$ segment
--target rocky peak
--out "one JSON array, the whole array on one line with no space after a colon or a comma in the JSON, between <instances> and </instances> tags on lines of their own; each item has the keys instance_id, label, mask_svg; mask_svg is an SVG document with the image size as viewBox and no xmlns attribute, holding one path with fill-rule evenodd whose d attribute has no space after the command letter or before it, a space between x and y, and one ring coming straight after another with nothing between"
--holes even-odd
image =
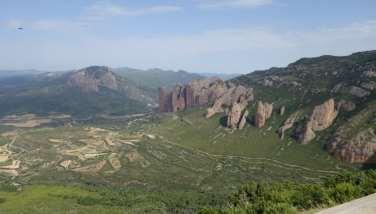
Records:
<instances>
[{"instance_id":1,"label":"rocky peak","mask_svg":"<svg viewBox=\"0 0 376 214\"><path fill-rule=\"evenodd\" d=\"M118 90L118 85L116 76L109 67L101 66L91 66L71 73L68 77L67 84L71 86L80 88L83 92L98 92L100 87L107 88L113 90Z\"/></svg>"}]
</instances>

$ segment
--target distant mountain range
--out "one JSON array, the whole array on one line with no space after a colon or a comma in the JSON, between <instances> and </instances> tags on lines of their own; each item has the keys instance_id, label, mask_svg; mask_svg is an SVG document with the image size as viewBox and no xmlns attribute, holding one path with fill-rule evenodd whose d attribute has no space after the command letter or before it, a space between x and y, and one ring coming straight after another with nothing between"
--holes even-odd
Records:
<instances>
[{"instance_id":1,"label":"distant mountain range","mask_svg":"<svg viewBox=\"0 0 376 214\"><path fill-rule=\"evenodd\" d=\"M146 112L150 111L157 106L157 90L159 87L170 88L177 84L185 84L195 79L201 79L211 75L207 74L202 75L183 71L172 71L157 69L144 70L128 68L119 68L113 69L101 66L92 66L76 71L54 72L46 72L35 70L0 71L0 115L4 115L14 113L40 113L57 112L66 113L78 116L86 116L98 114L124 114Z\"/></svg>"},{"instance_id":2,"label":"distant mountain range","mask_svg":"<svg viewBox=\"0 0 376 214\"><path fill-rule=\"evenodd\" d=\"M93 66L81 70L61 73L44 73L32 75L19 75L0 79L0 115L19 113L35 113L42 114L52 112L68 113L77 116L87 116L97 114L120 114L137 113L149 111L156 105L155 100L155 93L150 89L139 87L132 82L116 74L109 67Z\"/></svg>"},{"instance_id":3,"label":"distant mountain range","mask_svg":"<svg viewBox=\"0 0 376 214\"><path fill-rule=\"evenodd\" d=\"M182 70L175 71L171 70L165 70L157 68L150 69L144 70L135 68L125 67L119 68L113 68L112 71L117 74L124 77L133 82L137 85L142 87L146 87L152 89L157 89L160 87L164 87L169 88L177 84L186 84L195 79L201 79L207 77L216 77L220 78L224 80L228 80L241 75L241 74L210 73L193 73ZM23 70L0 70L0 79L5 78L23 77L27 76L44 75L48 75L52 76L73 71L44 71L32 69L27 69Z\"/></svg>"}]
</instances>

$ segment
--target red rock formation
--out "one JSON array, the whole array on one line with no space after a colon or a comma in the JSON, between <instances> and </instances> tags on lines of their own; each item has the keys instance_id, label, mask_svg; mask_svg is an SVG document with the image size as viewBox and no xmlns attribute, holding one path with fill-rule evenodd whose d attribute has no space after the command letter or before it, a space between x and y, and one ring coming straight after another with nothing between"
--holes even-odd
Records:
<instances>
[{"instance_id":1,"label":"red rock formation","mask_svg":"<svg viewBox=\"0 0 376 214\"><path fill-rule=\"evenodd\" d=\"M225 92L227 88L226 84L221 80L217 78L209 78L205 79L195 80L184 86L176 86L172 91L168 93L160 90L159 99L159 112L174 112L182 110L196 106L202 106L207 105L212 102Z\"/></svg>"}]
</instances>

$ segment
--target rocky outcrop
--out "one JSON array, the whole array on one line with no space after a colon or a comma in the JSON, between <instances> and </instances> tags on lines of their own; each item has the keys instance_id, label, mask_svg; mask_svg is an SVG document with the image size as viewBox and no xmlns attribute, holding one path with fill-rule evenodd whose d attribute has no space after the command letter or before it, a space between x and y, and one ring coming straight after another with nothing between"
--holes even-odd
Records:
<instances>
[{"instance_id":1,"label":"rocky outcrop","mask_svg":"<svg viewBox=\"0 0 376 214\"><path fill-rule=\"evenodd\" d=\"M174 112L197 106L203 106L213 102L224 93L226 92L227 86L224 81L218 78L209 78L205 79L194 80L188 84L184 86L177 85L171 92L167 92L162 88L159 89L159 112Z\"/></svg>"},{"instance_id":2,"label":"rocky outcrop","mask_svg":"<svg viewBox=\"0 0 376 214\"><path fill-rule=\"evenodd\" d=\"M255 116L255 126L258 128L260 128L264 126L267 120L271 117L273 110L273 104L265 103L264 103L261 101L259 101L257 105L257 108Z\"/></svg>"},{"instance_id":3,"label":"rocky outcrop","mask_svg":"<svg viewBox=\"0 0 376 214\"><path fill-rule=\"evenodd\" d=\"M116 75L112 72L110 68L102 66L93 66L76 71L69 75L67 83L70 86L81 88L80 89L85 92L98 92L100 87L107 88L113 90L118 90L118 83L116 77Z\"/></svg>"},{"instance_id":4,"label":"rocky outcrop","mask_svg":"<svg viewBox=\"0 0 376 214\"><path fill-rule=\"evenodd\" d=\"M312 128L311 128L309 124L307 124L304 128L300 138L301 138L301 143L303 144L307 144L311 141L316 137L316 135Z\"/></svg>"},{"instance_id":5,"label":"rocky outcrop","mask_svg":"<svg viewBox=\"0 0 376 214\"><path fill-rule=\"evenodd\" d=\"M302 112L300 111L296 111L287 118L283 124L283 126L279 128L278 132L280 136L280 139L283 140L285 136L285 132L293 127L295 123L299 118Z\"/></svg>"},{"instance_id":6,"label":"rocky outcrop","mask_svg":"<svg viewBox=\"0 0 376 214\"><path fill-rule=\"evenodd\" d=\"M338 159L351 163L367 163L376 164L376 132L375 127L365 126L367 124L372 121L376 112L376 103L371 103L365 107L359 112L350 118L336 130L333 138L328 142L327 147L328 151L332 154Z\"/></svg>"},{"instance_id":7,"label":"rocky outcrop","mask_svg":"<svg viewBox=\"0 0 376 214\"><path fill-rule=\"evenodd\" d=\"M209 118L213 116L218 113L224 112L226 108L227 109L230 108L234 103L238 103L245 108L247 106L248 102L252 101L254 98L252 89L248 89L240 85L238 86L229 87L222 95L217 98L212 106L213 107L208 108L207 111L206 117Z\"/></svg>"},{"instance_id":8,"label":"rocky outcrop","mask_svg":"<svg viewBox=\"0 0 376 214\"><path fill-rule=\"evenodd\" d=\"M248 112L247 110L244 111L247 105L246 104L248 103L240 103L236 102L232 105L231 109L228 114L227 119L227 127L233 129L243 129L246 123Z\"/></svg>"},{"instance_id":9,"label":"rocky outcrop","mask_svg":"<svg viewBox=\"0 0 376 214\"><path fill-rule=\"evenodd\" d=\"M308 143L315 138L315 131L321 131L326 129L331 126L338 114L338 112L336 108L334 99L329 99L329 100L322 104L315 107L311 115L309 120L306 125L301 136L301 140L303 144L307 144Z\"/></svg>"},{"instance_id":10,"label":"rocky outcrop","mask_svg":"<svg viewBox=\"0 0 376 214\"><path fill-rule=\"evenodd\" d=\"M249 113L247 109L243 114L243 115L238 125L238 129L241 130L244 128L247 122L247 118Z\"/></svg>"},{"instance_id":11,"label":"rocky outcrop","mask_svg":"<svg viewBox=\"0 0 376 214\"><path fill-rule=\"evenodd\" d=\"M171 96L167 96L167 92L162 88L159 88L159 111L162 112L170 112L172 111Z\"/></svg>"},{"instance_id":12,"label":"rocky outcrop","mask_svg":"<svg viewBox=\"0 0 376 214\"><path fill-rule=\"evenodd\" d=\"M201 106L206 105L210 103L213 103L214 101L228 90L228 85L222 80L218 78L214 77L210 78L209 78L198 80L194 80L188 84L188 87L190 92L189 96L191 101L187 103L188 108L189 107L194 106Z\"/></svg>"},{"instance_id":13,"label":"rocky outcrop","mask_svg":"<svg viewBox=\"0 0 376 214\"><path fill-rule=\"evenodd\" d=\"M176 86L174 90L172 91L171 95L172 111L175 112L182 110L186 108L186 103L188 103L188 102L187 98L189 94L186 92L188 92L187 88L189 87Z\"/></svg>"},{"instance_id":14,"label":"rocky outcrop","mask_svg":"<svg viewBox=\"0 0 376 214\"><path fill-rule=\"evenodd\" d=\"M218 113L223 112L228 109L233 108L232 112L236 112L237 104L242 107L241 112L245 109L249 101L253 100L253 89L248 89L242 86L235 86L225 82L218 78L208 78L206 79L195 80L184 86L176 86L171 92L167 92L162 88L159 89L159 112L175 112L197 106L206 106L213 102L213 105L207 109L206 117L209 118ZM238 126L242 115L238 116L240 117L233 120L237 120L236 126Z\"/></svg>"},{"instance_id":15,"label":"rocky outcrop","mask_svg":"<svg viewBox=\"0 0 376 214\"><path fill-rule=\"evenodd\" d=\"M344 139L340 137L336 137L328 146L328 150L337 158L343 161L350 163L361 163L376 164L376 159L374 158L376 153L376 138L375 129L370 128L357 134L354 138L350 139Z\"/></svg>"}]
</instances>

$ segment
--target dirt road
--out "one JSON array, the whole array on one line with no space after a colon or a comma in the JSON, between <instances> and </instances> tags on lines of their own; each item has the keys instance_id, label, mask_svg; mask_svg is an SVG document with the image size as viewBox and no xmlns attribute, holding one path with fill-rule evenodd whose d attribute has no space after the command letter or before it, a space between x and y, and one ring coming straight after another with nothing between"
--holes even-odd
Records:
<instances>
[{"instance_id":1,"label":"dirt road","mask_svg":"<svg viewBox=\"0 0 376 214\"><path fill-rule=\"evenodd\" d=\"M358 199L336 206L332 208L326 209L319 212L316 214L375 214L376 212L376 194L372 194L372 195Z\"/></svg>"}]
</instances>

